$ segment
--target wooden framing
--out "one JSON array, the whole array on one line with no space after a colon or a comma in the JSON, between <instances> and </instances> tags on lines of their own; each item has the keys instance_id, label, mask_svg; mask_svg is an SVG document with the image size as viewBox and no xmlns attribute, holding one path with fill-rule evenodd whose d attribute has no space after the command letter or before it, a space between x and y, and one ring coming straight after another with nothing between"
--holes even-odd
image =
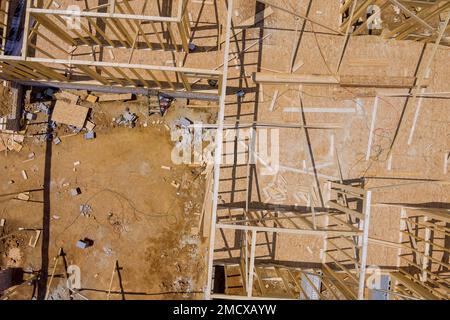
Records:
<instances>
[{"instance_id":1,"label":"wooden framing","mask_svg":"<svg viewBox=\"0 0 450 320\"><path fill-rule=\"evenodd\" d=\"M402 264L397 272L391 274L394 282L393 291L405 293L415 299L427 299L436 300L441 299L448 300L450 297L450 274L449 269L450 265L447 258L450 253L450 249L446 240L450 235L450 229L448 226L448 209L447 214L437 215L430 211L426 208L416 209L409 207L402 207L409 213L403 217L406 229L401 231L405 240L400 245L399 256L402 262Z\"/></svg>"},{"instance_id":2,"label":"wooden framing","mask_svg":"<svg viewBox=\"0 0 450 320\"><path fill-rule=\"evenodd\" d=\"M2 77L10 80L31 79L37 81L54 81L57 87L57 82L99 84L111 86L140 87L169 90L182 90L193 91L193 87L188 80L192 78L213 79L217 79L222 75L222 71L178 67L158 66L135 64L100 62L95 62L76 60L34 58L18 59L17 57L5 56L0 56L0 65L4 74Z\"/></svg>"},{"instance_id":3,"label":"wooden framing","mask_svg":"<svg viewBox=\"0 0 450 320\"><path fill-rule=\"evenodd\" d=\"M253 82L260 84L270 83L285 84L319 85L338 85L342 87L363 87L386 88L411 88L415 87L416 77L389 77L367 76L342 76L332 75L328 76L316 75L304 75L285 73L273 73L257 72L252 75ZM425 82L421 83L421 87L427 87L429 83Z\"/></svg>"},{"instance_id":4,"label":"wooden framing","mask_svg":"<svg viewBox=\"0 0 450 320\"><path fill-rule=\"evenodd\" d=\"M438 36L440 23L440 14L444 13L450 9L450 4L447 0L427 1L384 0L369 0L365 1L357 0L341 0L341 5L340 12L342 15L342 22L340 26L340 32L351 29L352 35L367 34L371 31L368 25L372 23L379 16L383 20L384 15L389 16L394 15L393 7L400 9L402 22L392 29L388 29L384 23L382 33L382 37L400 40L411 40L429 42L434 42ZM450 29L447 25L444 31L447 38L442 40L442 45L450 45ZM372 13L367 12L369 8L375 9ZM355 8L353 13L351 8Z\"/></svg>"},{"instance_id":5,"label":"wooden framing","mask_svg":"<svg viewBox=\"0 0 450 320\"><path fill-rule=\"evenodd\" d=\"M99 12L87 11L75 12L68 10L30 7L27 11L27 15L39 23L38 27L42 27L70 45L85 46L104 46L134 48L134 43L132 35L141 36L144 41L139 49L154 49L158 47L164 50L171 49L189 51L188 47L190 31L186 26L188 0L180 0L177 16L173 17L145 16L135 13L128 1L116 2L109 12ZM79 18L79 29L67 27L67 19L73 17ZM90 25L94 28L97 34L92 33L89 29ZM28 37L36 31L26 30ZM169 33L169 37L162 37L165 33ZM105 25L104 30L99 26Z\"/></svg>"},{"instance_id":6,"label":"wooden framing","mask_svg":"<svg viewBox=\"0 0 450 320\"><path fill-rule=\"evenodd\" d=\"M329 194L333 196L333 200L328 201L329 208L327 212L296 215L288 212L267 210L263 213L250 205L245 209L234 208L234 214L222 214L218 207L216 224L212 219L211 234L228 230L240 231L242 235L241 260L241 272L233 275L241 277L242 288L238 294L245 295L249 298L272 298L311 299L311 292L320 299L364 299L369 223L370 219L371 191L365 190L358 186L336 182L330 182ZM276 277L271 279L279 279L280 285L284 283L285 293L281 294L264 289L264 275L266 269L263 262L255 259L255 255L257 234L289 234L299 236L305 235L322 237L328 245L324 252L326 256L321 268L306 270L276 264L272 266L276 272ZM320 278L320 285L316 287L308 275L301 277L291 275L298 272L311 274ZM236 292L226 290L225 294L215 291L212 287L211 298L226 298L227 292L233 296ZM321 226L313 223L316 216L327 216L327 225ZM289 270L291 277L284 276L280 270ZM210 265L220 266L221 262L215 263L213 258ZM296 287L297 293L292 292L291 287ZM267 222L274 222L274 227L269 226ZM312 291L307 295L307 288ZM346 199L342 205L342 199Z\"/></svg>"},{"instance_id":7,"label":"wooden framing","mask_svg":"<svg viewBox=\"0 0 450 320\"><path fill-rule=\"evenodd\" d=\"M0 36L1 42L0 53L3 54L5 49L7 33L8 18L9 12L10 2L9 0L5 0L0 2Z\"/></svg>"},{"instance_id":8,"label":"wooden framing","mask_svg":"<svg viewBox=\"0 0 450 320\"><path fill-rule=\"evenodd\" d=\"M364 299L367 255L371 200L371 190L365 190L359 186L355 186L337 182L332 182L329 184L331 197L336 199L326 202L332 212L340 212L345 220L339 219L339 222L346 223L358 230L357 235L351 237L327 235L325 242L324 271L336 280L341 289L342 294L348 299ZM330 223L337 219L335 215L330 215ZM346 279L345 287L342 282L343 278Z\"/></svg>"},{"instance_id":9,"label":"wooden framing","mask_svg":"<svg viewBox=\"0 0 450 320\"><path fill-rule=\"evenodd\" d=\"M380 203L379 206L396 207L400 208L400 239L398 243L377 239L369 239L370 242L397 249L398 253L397 267L395 271L388 273L391 279L390 296L394 299L421 300L448 300L450 296L450 276L448 258L450 251L448 240L450 234L449 221L450 209L425 207L410 204L394 204Z\"/></svg>"},{"instance_id":10,"label":"wooden framing","mask_svg":"<svg viewBox=\"0 0 450 320\"><path fill-rule=\"evenodd\" d=\"M110 6L108 12L98 12L92 9L79 12L50 9L49 3L41 8L32 7L32 1L27 1L26 18L21 56L12 56L0 55L0 78L11 81L44 82L52 84L56 87L63 85L85 85L130 88L140 88L162 91L207 92L217 96L221 88L213 88L205 84L207 80L220 80L223 74L222 70L212 70L195 68L158 66L130 63L134 50L182 50L188 54L189 48L190 27L186 25L188 0L178 0L177 16L173 17L148 16L136 14L128 1L115 2ZM74 52L80 47L90 47L94 51L96 47L123 47L131 50L129 63L121 63L102 61L74 60ZM69 28L66 20L71 17L79 19L79 28ZM56 49L49 53L45 49L48 45ZM4 11L0 7L0 21ZM137 46L137 38L144 40ZM196 84L203 79L205 85ZM7 25L2 31L6 34Z\"/></svg>"}]
</instances>

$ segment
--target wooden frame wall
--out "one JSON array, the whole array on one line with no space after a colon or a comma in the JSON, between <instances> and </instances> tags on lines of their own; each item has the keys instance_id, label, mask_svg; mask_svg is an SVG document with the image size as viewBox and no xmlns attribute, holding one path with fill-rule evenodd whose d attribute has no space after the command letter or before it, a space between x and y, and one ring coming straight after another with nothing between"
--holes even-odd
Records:
<instances>
[{"instance_id":1,"label":"wooden frame wall","mask_svg":"<svg viewBox=\"0 0 450 320\"><path fill-rule=\"evenodd\" d=\"M179 0L178 16L174 17L147 16L136 13L130 4L126 1L114 2L115 4L109 12L82 11L76 14L69 10L59 10L49 9L48 5L43 8L32 8L29 1L27 11L27 21L35 21L34 27L24 29L27 36L26 46L33 46L33 38L37 36L43 38L48 44L61 46L44 34L49 33L59 38L59 43L63 43L68 46L86 46L119 47L135 49L170 50L189 52L189 40L191 31L188 18L187 9L188 0ZM66 19L72 16L80 18L80 29L68 29ZM138 39L142 39L142 47L136 47ZM28 49L24 49L24 56L27 56Z\"/></svg>"},{"instance_id":2,"label":"wooden frame wall","mask_svg":"<svg viewBox=\"0 0 450 320\"><path fill-rule=\"evenodd\" d=\"M328 201L327 204L330 209L330 213L336 212L340 213L339 218L332 214L329 215L331 224L346 225L360 232L357 236L336 236L330 235L326 236L323 260L323 272L336 280L336 285L338 285L346 299L364 299L368 242L368 236L370 219L371 197L371 190L365 190L360 186L354 186L337 182L330 182L330 193L333 200Z\"/></svg>"},{"instance_id":3,"label":"wooden frame wall","mask_svg":"<svg viewBox=\"0 0 450 320\"><path fill-rule=\"evenodd\" d=\"M190 31L187 12L188 0L179 0L178 17L161 17L137 15L126 0L119 2L113 1L109 3L111 9L107 13L86 11L80 13L82 31L73 30L69 32L64 26L64 16L71 15L70 11L49 9L51 1L42 8L31 8L31 0L27 0L27 7L24 31L27 37L23 37L22 56L10 56L0 55L1 78L12 81L22 81L47 82L54 83L56 87L60 84L80 84L110 86L128 88L135 88L139 87L158 90L195 92L199 79L218 80L220 86L216 89L208 88L211 93L216 94L221 91L221 83L222 71L193 68L176 67L96 61L73 60L68 47L87 46L110 46L122 45L133 50L143 48L135 48L137 38L141 36L147 45L146 49L154 49L151 40L143 29L145 25L153 30L154 36L162 50L169 49L169 45L173 45L176 50L182 49L187 52ZM32 41L37 35L62 54L63 58L58 58ZM99 20L111 27L111 32L116 38L107 35L98 25ZM29 57L30 49L41 52L46 58ZM45 35L41 28L47 29L62 41L55 41L49 36ZM167 43L162 36L165 27L168 31ZM88 27L99 32L94 34ZM29 24L35 19L34 25Z\"/></svg>"},{"instance_id":4,"label":"wooden frame wall","mask_svg":"<svg viewBox=\"0 0 450 320\"><path fill-rule=\"evenodd\" d=\"M420 208L411 206L407 207L402 207L402 225L405 227L400 230L402 240L399 246L399 256L401 264L397 272L391 272L392 291L414 299L437 300L442 299L447 301L450 297L450 275L448 258L450 253L449 241L450 233L450 220L449 211L445 209L435 208Z\"/></svg>"},{"instance_id":5,"label":"wooden frame wall","mask_svg":"<svg viewBox=\"0 0 450 320\"><path fill-rule=\"evenodd\" d=\"M223 72L219 71L180 67L158 66L101 62L35 58L17 59L17 57L4 56L0 56L0 64L2 72L8 76L4 77L13 80L23 80L46 81L73 83L101 84L106 86L141 87L157 89L193 91L190 78L215 79L219 79Z\"/></svg>"},{"instance_id":6,"label":"wooden frame wall","mask_svg":"<svg viewBox=\"0 0 450 320\"><path fill-rule=\"evenodd\" d=\"M322 268L305 270L293 269L289 272L297 272L314 274L321 279L321 286L312 288L320 299L364 299L369 222L370 218L371 191L354 186L337 182L329 182L330 194L335 198L327 202L328 211L317 213L312 209L310 213L296 215L289 212L262 210L257 210L253 208L229 211L223 215L218 208L217 221L212 220L212 233L218 231L222 233L226 230L240 231L242 236L239 268L243 286L243 292L246 298L260 297L271 298L286 298L286 296L273 295L269 290L264 290L263 280L261 276L262 268L259 262L255 261L256 241L258 233L270 233L317 236L324 238L324 255ZM278 276L285 284L287 297L295 299L309 299L298 277L284 276ZM303 295L297 296L288 287L287 282L294 280L295 286ZM318 217L326 217L326 227L322 227L315 222ZM211 297L225 299L228 295L211 292ZM291 268L281 265L275 265L271 267L285 270ZM211 263L218 266L224 262L215 263L214 258ZM269 227L267 223L275 223L276 227ZM306 281L312 286L311 279L307 277Z\"/></svg>"},{"instance_id":7,"label":"wooden frame wall","mask_svg":"<svg viewBox=\"0 0 450 320\"><path fill-rule=\"evenodd\" d=\"M2 0L4 1L0 1L0 36L1 42L0 53L3 54L5 49L7 32L8 19L10 3L10 0Z\"/></svg>"}]
</instances>

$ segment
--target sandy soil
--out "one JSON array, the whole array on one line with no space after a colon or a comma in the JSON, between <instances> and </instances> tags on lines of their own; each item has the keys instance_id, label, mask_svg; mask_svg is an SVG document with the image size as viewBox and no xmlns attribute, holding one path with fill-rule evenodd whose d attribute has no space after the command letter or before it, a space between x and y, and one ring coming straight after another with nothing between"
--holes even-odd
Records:
<instances>
[{"instance_id":1,"label":"sandy soil","mask_svg":"<svg viewBox=\"0 0 450 320\"><path fill-rule=\"evenodd\" d=\"M191 233L191 226L198 226L198 214L203 198L203 177L191 168L173 165L170 158L172 143L163 125L146 128L118 128L99 131L95 140L86 142L81 135L64 139L60 145L52 146L52 165L50 185L50 210L49 269L53 267L53 258L61 247L65 251L68 264L76 264L81 268L82 294L90 298L105 299L116 259L121 269L121 285L116 274L112 288L112 292L119 292L122 286L126 298L190 298L202 296L194 293L202 291L204 272L204 246L198 236ZM38 228L42 225L42 187L45 147L38 145L29 145L19 154L1 155L1 217L6 219L7 233L14 231L19 227ZM3 265L40 269L41 240L36 248L28 247L28 240L33 232L23 232L3 243L1 249ZM32 189L30 202L22 202L3 195ZM86 249L78 249L75 242L86 237L94 241L94 245ZM89 216L80 215L81 204L89 205L92 210ZM22 160L30 152L35 152L35 160L23 164ZM70 194L71 188L80 188L81 194L75 197ZM179 183L184 182L178 191L170 184L174 180ZM21 170L27 170L28 180L21 178ZM160 169L162 165L172 167L171 171ZM61 263L57 270L57 274L63 271ZM111 299L119 299L122 295L116 294ZM64 280L57 278L54 283ZM7 183L12 179L14 184Z\"/></svg>"}]
</instances>

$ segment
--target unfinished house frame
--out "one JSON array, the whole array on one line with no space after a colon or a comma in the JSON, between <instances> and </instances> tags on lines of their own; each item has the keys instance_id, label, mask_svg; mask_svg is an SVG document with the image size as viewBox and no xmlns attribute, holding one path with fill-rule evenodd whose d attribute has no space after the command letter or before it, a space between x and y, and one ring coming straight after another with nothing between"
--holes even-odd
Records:
<instances>
[{"instance_id":1,"label":"unfinished house frame","mask_svg":"<svg viewBox=\"0 0 450 320\"><path fill-rule=\"evenodd\" d=\"M415 300L431 300L448 299L450 294L448 263L449 220L447 209L422 207L407 204L399 205L371 203L372 194L376 189L362 189L362 181L335 182L331 181L327 183L326 208L323 212L311 205L307 211L300 213L293 210L268 208L264 209L230 207L225 204L219 206L217 210L217 223L212 225L217 237L226 237L239 243L239 249L232 253L232 258L212 258L211 288L210 297L214 299L260 299L341 300L370 299L374 292L385 295L386 299ZM323 238L323 246L321 250L322 265L308 268L300 268L285 264L271 262L256 258L256 252L265 238L275 237L280 233L292 234L298 236L311 235ZM369 232L371 209L372 205L400 207L401 213L400 243L396 243L377 239L369 238ZM374 243L398 250L398 262L395 270L379 270L377 274L387 280L386 288L371 288L368 278L374 271L368 269L368 243Z\"/></svg>"},{"instance_id":2,"label":"unfinished house frame","mask_svg":"<svg viewBox=\"0 0 450 320\"><path fill-rule=\"evenodd\" d=\"M444 45L450 45L450 40L448 36L450 28L446 22L447 17L444 13L450 8L450 3L445 0L423 1L381 0L370 0L366 1L350 0L343 0L341 3L340 12L342 16L342 22L340 26L340 31L344 33L350 33L354 35L366 34L370 33L375 34L381 34L385 39L412 40L428 42L433 42L438 38L440 33L445 33L448 35L440 42Z\"/></svg>"},{"instance_id":3,"label":"unfinished house frame","mask_svg":"<svg viewBox=\"0 0 450 320\"><path fill-rule=\"evenodd\" d=\"M85 11L50 9L51 0L41 7L34 6L32 0L27 0L23 10L24 36L22 42L15 43L13 52L3 52L0 57L2 78L23 83L41 83L58 87L93 89L107 86L110 91L116 89L125 92L143 93L148 90L193 92L202 91L201 80L216 80L219 84L218 88L208 88L204 92L217 100L220 89L222 71L183 67L182 63L176 66L165 66L130 63L134 53L148 51L168 51L189 53L190 24L187 15L188 0L178 0L177 15L173 17L150 16L136 13L132 6L132 1L119 1L111 0L108 4L91 8ZM12 20L12 10L11 1L2 1L2 13L5 20ZM120 54L126 53L123 63L113 62L121 59L112 56L108 61L105 50L122 49ZM5 29L3 29L3 48L5 48Z\"/></svg>"},{"instance_id":4,"label":"unfinished house frame","mask_svg":"<svg viewBox=\"0 0 450 320\"><path fill-rule=\"evenodd\" d=\"M448 299L448 263L443 259L448 253L448 246L446 213L441 215L403 217L402 224L411 225L417 229L405 228L400 231L410 239L398 243L369 238L371 207L377 205L372 199L377 189L366 188L364 178L350 181L338 180L329 180L323 188L318 183L318 188L326 191L321 201L323 206L315 206L313 200L316 196L313 189L309 194L309 205L300 209L295 206L288 206L269 204L252 203L249 178L254 156L254 137L259 128L269 128L330 129L330 127L288 123L283 124L254 122L248 123L224 124L222 108L219 113L217 129L216 163L207 189L203 217L209 221L204 224L210 240L206 297L213 299L235 299L358 300L371 299L374 293L382 294L388 299ZM252 74L252 79L256 84L297 85L333 85L343 87L395 88L410 89L428 87L426 76L412 77L343 76L335 75L324 76L260 71ZM250 146L246 150L247 158L247 176L230 179L245 179L247 187L245 201L229 203L223 200L219 191L228 178L221 179L221 169L228 167L219 160L228 154L226 137L223 132L224 128L242 129L253 128L253 134L244 138L237 134L233 143L247 142ZM265 255L280 234L288 234L300 238L308 236L316 237L322 241L321 263L303 267L301 261L286 263L266 259ZM371 287L369 278L374 272L368 264L368 243L373 243L398 249L398 261L408 259L407 265L401 263L393 270L382 270L380 274L388 277L387 289ZM402 2L415 3L410 1L346 1L342 3L341 14L346 12L353 7L353 13L344 17L340 32L347 40L352 28L353 34L367 30L366 10L371 4L378 3L385 9L392 3ZM434 27L434 32L426 37L417 37L414 33L421 20L414 15L407 21L408 30L407 37L400 36L399 32L391 33L401 39L414 39L434 42L436 47L445 41L448 19ZM449 9L448 3L438 2L423 3L427 10L434 13L430 18ZM267 1L258 1L269 6L289 13L292 12ZM360 27L361 22L366 24L365 28ZM292 13L296 17L308 19ZM416 219L414 224L410 219Z\"/></svg>"},{"instance_id":5,"label":"unfinished house frame","mask_svg":"<svg viewBox=\"0 0 450 320\"><path fill-rule=\"evenodd\" d=\"M401 217L400 243L393 246L398 250L398 270L388 274L391 280L390 293L392 299L421 300L419 299L436 300L442 299L447 300L450 298L449 250L448 245L450 232L449 225L450 220L448 216L448 210L440 208L423 207L411 204L394 205L399 208ZM386 205L393 206L391 203Z\"/></svg>"},{"instance_id":6,"label":"unfinished house frame","mask_svg":"<svg viewBox=\"0 0 450 320\"><path fill-rule=\"evenodd\" d=\"M213 232L218 235L233 232L240 245L240 249L235 258L228 261L221 259L211 261L215 270L211 284L211 297L235 299L241 298L306 299L364 299L367 250L371 192L350 184L344 184L337 182L328 182L327 211L319 212L312 204L307 212L300 212L270 209L262 210L250 204L248 208L228 207L225 203L217 208L217 223L213 224ZM270 263L254 259L257 248L257 238L261 239L268 235L275 237L281 233L292 234L300 237L303 235L316 236L323 239L322 263L320 267L304 269L291 267L287 265ZM273 284L279 281L279 286ZM224 285L219 284L223 279Z\"/></svg>"},{"instance_id":7,"label":"unfinished house frame","mask_svg":"<svg viewBox=\"0 0 450 320\"><path fill-rule=\"evenodd\" d=\"M192 68L185 66L191 47L192 30L188 12L190 0L177 0L176 16L156 16L137 11L131 0L109 0L106 4L78 11L74 9L51 9L51 0L39 6L33 0L24 0L22 11L17 8L19 1L0 1L0 34L2 41L0 60L0 78L18 83L97 91L126 92L148 95L160 92L190 98L218 101L217 123L200 125L205 129L215 129L214 164L207 167L205 198L200 219L201 233L209 242L205 299L364 300L381 293L388 299L450 299L449 248L449 209L402 204L380 203L375 198L380 187L367 186L369 178L358 173L358 179L344 180L333 138L343 129L336 123L306 124L305 112L307 108L314 113L319 109L339 110L342 115L344 108L303 107L303 86L331 86L335 89L366 89L365 97L374 98L366 153L361 159L370 160L378 106L383 97L406 98L405 109L425 97L437 99L449 93L425 92L431 86L430 69L439 45L450 45L450 1L356 0L338 0L342 22L335 30L307 17L277 6L276 1L256 0L266 6L237 27L233 27L234 0L227 0L224 36L218 31L217 51L224 54L222 63L215 69ZM304 29L307 22L321 27L337 37L336 43L344 41L335 73L328 67L329 74L295 73L296 51L294 46L288 72L259 68L250 75L246 73L242 55L272 35L263 33L251 44L230 53L231 44L243 30L266 19L275 10L280 10L302 20ZM257 132L268 127L282 130L297 129L305 136L303 168L283 168L291 173L302 192L306 205L255 202L252 191L255 168L268 167L255 151ZM350 36L377 34L388 39L421 41L435 43L422 73L406 76L375 75L368 72L363 75L339 72ZM286 107L281 111L294 116L296 122L271 122L228 117L225 109L231 106L226 96L240 97L229 85L229 63L235 60L245 81L253 81L258 92L266 85L282 86L295 85L299 95L289 103L299 103L299 107ZM369 237L376 206L393 207L400 212L399 242ZM321 257L319 262L275 259L276 240L285 235L305 242L315 240L314 253ZM375 244L396 250L397 265L379 271L389 282L384 288L371 288L369 278L373 275L369 254L369 244ZM339 175L331 176L317 172L320 165L314 161L311 143L307 137L308 130L331 131L334 142L330 144L326 166L336 165ZM132 63L134 56L169 52L175 59L175 66ZM232 165L223 160L230 155L237 158L243 155L245 176L223 177L223 170ZM245 185L243 201L225 201L221 191L239 179ZM21 22L24 27L24 37L12 43L8 30ZM279 93L277 86L268 111L273 112ZM386 159L392 160L392 148L397 135L393 136ZM303 185L299 174L309 175L308 186ZM226 128L235 133L232 141L227 140ZM339 90L323 93L338 96ZM356 115L359 106L348 108ZM275 179L284 180L283 175L274 174ZM417 108L410 139L418 116ZM58 261L56 260L50 282L53 278ZM280 187L273 187L274 192L283 192ZM446 171L449 156L446 152ZM244 144L244 151L236 147Z\"/></svg>"}]
</instances>

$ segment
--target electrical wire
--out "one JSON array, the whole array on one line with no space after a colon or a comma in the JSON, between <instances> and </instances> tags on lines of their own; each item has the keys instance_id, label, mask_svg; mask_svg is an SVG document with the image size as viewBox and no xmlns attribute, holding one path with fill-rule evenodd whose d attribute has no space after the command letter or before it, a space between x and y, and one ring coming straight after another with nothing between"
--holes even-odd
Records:
<instances>
[{"instance_id":1,"label":"electrical wire","mask_svg":"<svg viewBox=\"0 0 450 320\"><path fill-rule=\"evenodd\" d=\"M150 213L145 212L137 208L136 204L129 198L117 191L107 188L103 188L88 198L84 203L84 205L91 205L93 200L103 193L111 193L120 205L120 210L114 213L110 212L113 216L108 216L109 225L106 224L99 221L95 215L93 215L94 221L99 225L105 227L113 227L113 230L120 236L124 230L116 224L116 222L121 226L126 223L125 215L127 211L125 204L130 208L135 221L140 221L142 216L148 221L151 219L165 219L166 223L165 227L170 228L178 223L178 218L174 214L170 213L175 203L171 207L167 212L162 214ZM56 247L60 235L64 233L74 225L82 215L77 212L76 216L70 223L66 225L62 231L55 235L53 242ZM110 218L115 215L119 216L119 220L116 220L112 223Z\"/></svg>"}]
</instances>

